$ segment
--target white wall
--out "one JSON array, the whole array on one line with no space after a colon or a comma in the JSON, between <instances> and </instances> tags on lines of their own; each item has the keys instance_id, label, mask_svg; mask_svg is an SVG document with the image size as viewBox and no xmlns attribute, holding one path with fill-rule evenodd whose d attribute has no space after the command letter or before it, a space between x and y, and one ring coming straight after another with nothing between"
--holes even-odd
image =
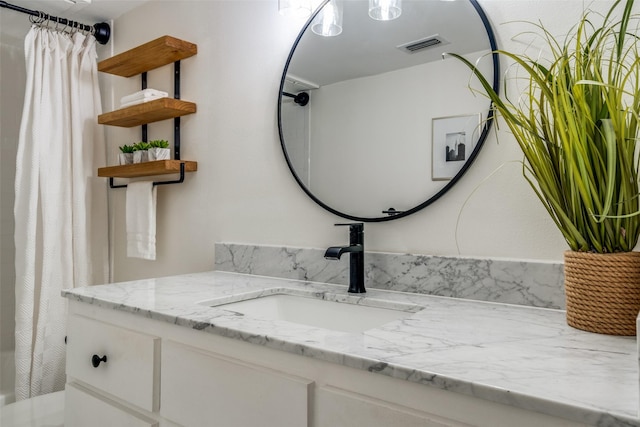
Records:
<instances>
[{"instance_id":1,"label":"white wall","mask_svg":"<svg viewBox=\"0 0 640 427\"><path fill-rule=\"evenodd\" d=\"M288 141L287 148L287 156L298 177L305 186L309 189L310 176L309 178L310 168L310 140L309 133L311 109L302 107L296 103L289 97L283 97L283 101L281 104L281 119L283 123L289 123L289 126L283 126L282 131L284 141ZM285 91L288 91L285 85ZM297 94L297 91L292 92Z\"/></svg>"},{"instance_id":2,"label":"white wall","mask_svg":"<svg viewBox=\"0 0 640 427\"><path fill-rule=\"evenodd\" d=\"M301 23L277 15L277 0L209 1L152 2L123 16L114 27L114 49L117 53L164 34L170 34L198 44L199 54L182 62L182 98L198 103L198 113L183 119L183 158L199 161L199 171L190 175L182 185L158 188L158 260L154 262L126 258L124 230L124 190L111 190L116 280L207 270L213 267L213 243L219 241L312 247L320 248L347 241L344 229L333 227L341 219L321 209L303 193L290 175L279 146L276 119L277 93L284 63ZM498 142L491 136L473 167L461 182L435 205L405 219L365 225L367 250L481 257L549 260L561 260L566 244L522 177L520 165L511 162L522 157L508 133L501 131ZM481 0L495 29L500 47L519 51L524 47L510 39L523 30L522 25L504 23L516 20L541 20L554 32L565 32L583 8L582 1L531 1ZM111 161L115 163L116 146L139 138L138 130L110 129ZM138 88L140 80L106 77L116 99ZM149 74L151 87L168 88L169 70ZM171 123L150 126L150 136L170 137Z\"/></svg>"},{"instance_id":3,"label":"white wall","mask_svg":"<svg viewBox=\"0 0 640 427\"><path fill-rule=\"evenodd\" d=\"M15 161L23 102L25 81L25 69L22 38L30 26L25 25L23 34L12 34L2 33L0 39L0 184L0 405L13 401L14 368L13 363L15 301L14 230L13 208L14 196ZM0 13L0 26L10 18L8 14Z\"/></svg>"}]
</instances>

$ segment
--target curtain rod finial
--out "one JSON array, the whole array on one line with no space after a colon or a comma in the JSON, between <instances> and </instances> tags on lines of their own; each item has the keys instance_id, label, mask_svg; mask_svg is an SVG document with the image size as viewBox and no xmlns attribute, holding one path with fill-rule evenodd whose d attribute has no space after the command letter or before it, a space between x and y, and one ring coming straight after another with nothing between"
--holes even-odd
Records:
<instances>
[{"instance_id":1,"label":"curtain rod finial","mask_svg":"<svg viewBox=\"0 0 640 427\"><path fill-rule=\"evenodd\" d=\"M98 43L105 45L109 41L111 32L109 24L104 22L94 24L94 35Z\"/></svg>"}]
</instances>

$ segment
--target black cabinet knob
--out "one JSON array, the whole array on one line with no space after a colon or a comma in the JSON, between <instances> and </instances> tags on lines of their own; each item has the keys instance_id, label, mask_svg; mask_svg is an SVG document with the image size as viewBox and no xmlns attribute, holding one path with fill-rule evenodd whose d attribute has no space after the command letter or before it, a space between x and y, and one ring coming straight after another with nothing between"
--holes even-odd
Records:
<instances>
[{"instance_id":1,"label":"black cabinet knob","mask_svg":"<svg viewBox=\"0 0 640 427\"><path fill-rule=\"evenodd\" d=\"M93 367L96 368L100 365L101 362L107 363L107 357L105 354L102 358L100 357L96 354L94 354L91 359Z\"/></svg>"}]
</instances>

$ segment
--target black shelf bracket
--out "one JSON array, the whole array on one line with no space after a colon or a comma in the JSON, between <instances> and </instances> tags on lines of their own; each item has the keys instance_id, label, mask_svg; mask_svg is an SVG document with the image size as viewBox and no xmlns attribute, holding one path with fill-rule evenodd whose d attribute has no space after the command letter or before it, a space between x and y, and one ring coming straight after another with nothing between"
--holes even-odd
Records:
<instances>
[{"instance_id":1,"label":"black shelf bracket","mask_svg":"<svg viewBox=\"0 0 640 427\"><path fill-rule=\"evenodd\" d=\"M148 142L148 128L147 124L143 124L141 127L141 137L143 142ZM143 90L147 89L147 72L143 72L142 74L141 72L141 89Z\"/></svg>"},{"instance_id":2,"label":"black shelf bracket","mask_svg":"<svg viewBox=\"0 0 640 427\"><path fill-rule=\"evenodd\" d=\"M153 182L153 186L166 185L175 184L179 184L184 182L185 174L185 163L181 161L180 166L179 178L175 180ZM109 184L110 188L114 189L119 188L126 188L127 184L114 185L114 177L109 177Z\"/></svg>"},{"instance_id":3,"label":"black shelf bracket","mask_svg":"<svg viewBox=\"0 0 640 427\"><path fill-rule=\"evenodd\" d=\"M174 160L181 160L180 154L181 144L180 117L174 117ZM180 99L181 95L180 76L181 65L180 60L174 62L174 99Z\"/></svg>"}]
</instances>

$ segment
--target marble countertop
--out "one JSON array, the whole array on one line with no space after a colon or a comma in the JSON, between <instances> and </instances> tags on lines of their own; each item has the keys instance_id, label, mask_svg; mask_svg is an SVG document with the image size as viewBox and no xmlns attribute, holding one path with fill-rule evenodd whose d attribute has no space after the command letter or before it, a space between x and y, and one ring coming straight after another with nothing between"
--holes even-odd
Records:
<instances>
[{"instance_id":1,"label":"marble countertop","mask_svg":"<svg viewBox=\"0 0 640 427\"><path fill-rule=\"evenodd\" d=\"M594 334L573 329L566 324L564 311L370 289L363 298L347 296L345 286L215 271L64 290L62 295L72 300L130 313L301 355L394 377L597 426L640 426L638 360L635 337L617 337ZM253 318L202 304L205 300L220 299L229 302L243 299L243 295L272 293L279 289L290 289L300 293L311 292L364 304L414 304L425 308L407 317L358 334L335 331L282 321Z\"/></svg>"}]
</instances>

